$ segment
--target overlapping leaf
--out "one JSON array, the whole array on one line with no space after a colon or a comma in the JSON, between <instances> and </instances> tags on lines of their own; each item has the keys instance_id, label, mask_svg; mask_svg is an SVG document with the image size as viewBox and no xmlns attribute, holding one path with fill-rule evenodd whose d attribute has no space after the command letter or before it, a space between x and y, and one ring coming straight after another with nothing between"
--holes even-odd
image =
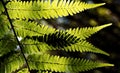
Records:
<instances>
[{"instance_id":1,"label":"overlapping leaf","mask_svg":"<svg viewBox=\"0 0 120 73\"><path fill-rule=\"evenodd\" d=\"M39 52L41 50L63 50L69 52L67 51L73 52L71 51L86 52L90 52L99 53L107 55L109 55L109 54L95 47L89 43L84 40L85 41L79 40L83 38L81 36L83 35L84 38L88 37L92 34L100 30L101 29L106 27L110 25L110 24L100 26L86 29L87 28L81 28L80 30L76 29L72 29L64 31L62 30L56 30L53 28L46 26L42 26L38 24L33 22L23 21L19 20L21 21L15 21L14 24L15 29L18 36L21 37L22 37L23 41L22 39L22 44L26 46L23 47L25 47L24 51L28 53L32 53ZM89 33L86 33L87 32Z\"/></svg>"},{"instance_id":2,"label":"overlapping leaf","mask_svg":"<svg viewBox=\"0 0 120 73\"><path fill-rule=\"evenodd\" d=\"M49 38L54 38L52 37L47 36L49 37L46 39L45 39L41 37L34 39L27 38L27 39L23 41L23 45L25 45L25 52L32 54L33 53L37 53L38 52L39 54L40 51L51 50L62 50L68 52L68 51L71 52L76 52L74 51L78 52L82 52L80 53L85 52L89 52L98 53L106 55L110 56L109 55L109 54L103 51L98 48L97 48L91 44L85 41L76 41L76 42L73 40L74 42L67 41L65 44L65 40L62 40L62 39L64 38L57 37L60 39L63 41L59 41L53 40L49 42L48 43L49 39L48 41ZM73 39L72 37L70 38ZM41 43L40 41L41 39Z\"/></svg>"}]
</instances>

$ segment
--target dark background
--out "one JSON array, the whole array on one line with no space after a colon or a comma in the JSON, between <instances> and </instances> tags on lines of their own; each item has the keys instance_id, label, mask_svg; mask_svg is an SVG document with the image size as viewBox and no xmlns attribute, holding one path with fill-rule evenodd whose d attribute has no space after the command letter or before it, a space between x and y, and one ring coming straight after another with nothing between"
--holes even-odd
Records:
<instances>
[{"instance_id":1,"label":"dark background","mask_svg":"<svg viewBox=\"0 0 120 73\"><path fill-rule=\"evenodd\" d=\"M82 1L90 3L106 3L106 5L93 9L87 10L81 13L77 14L73 16L64 17L56 19L45 20L41 20L41 23L47 24L52 24L53 27L61 29L75 28L78 27L88 27L101 25L109 23L112 23L112 26L106 28L95 34L88 39L87 40L94 45L99 48L109 53L110 55L111 56L107 56L99 54L87 53L85 56L85 58L87 58L100 61L105 62L111 63L115 65L114 67L108 67L100 68L93 70L91 70L87 72L82 72L85 73L120 73L120 50L119 52L120 46L120 0L82 0ZM76 57L80 56L82 54L75 53L77 54L72 53L68 53L68 55ZM83 53L82 55L84 55Z\"/></svg>"}]
</instances>

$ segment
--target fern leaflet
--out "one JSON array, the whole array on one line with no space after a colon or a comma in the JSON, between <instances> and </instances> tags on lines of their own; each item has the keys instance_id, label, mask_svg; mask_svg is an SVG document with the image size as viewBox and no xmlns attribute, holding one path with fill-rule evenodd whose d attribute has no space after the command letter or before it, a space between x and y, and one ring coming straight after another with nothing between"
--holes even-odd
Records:
<instances>
[{"instance_id":1,"label":"fern leaflet","mask_svg":"<svg viewBox=\"0 0 120 73\"><path fill-rule=\"evenodd\" d=\"M30 39L25 39L27 40L23 40L23 46L24 44L26 49L25 52L30 54L39 52L39 50L43 51L52 50L62 50L68 52L68 51L71 52L75 52L75 51L83 53L81 52L90 52L103 54L109 56L109 54L95 47L89 43L85 41L79 41L75 43L74 44L69 42L71 44L64 43L60 42L61 41L57 42L55 43L58 45L53 44L56 42L51 42L50 43L44 42L40 42L36 40ZM59 42L61 43L59 45ZM51 38L53 37L48 37Z\"/></svg>"},{"instance_id":2,"label":"fern leaflet","mask_svg":"<svg viewBox=\"0 0 120 73\"><path fill-rule=\"evenodd\" d=\"M77 28L71 29L66 30L66 32L68 32L70 34L74 35L79 38L81 39L79 40L83 40L89 37L93 34L99 31L104 28L112 25L110 22L109 24L107 24L95 27L90 27L86 28L88 27L84 28L79 28L81 29Z\"/></svg>"},{"instance_id":3,"label":"fern leaflet","mask_svg":"<svg viewBox=\"0 0 120 73\"><path fill-rule=\"evenodd\" d=\"M21 68L23 68L21 67L25 64L24 59L25 58L21 57L23 56L18 53L14 53L11 55L7 55L9 56L5 58L2 64L2 61L0 64L1 64L0 68L0 72L3 73L11 73Z\"/></svg>"},{"instance_id":4,"label":"fern leaflet","mask_svg":"<svg viewBox=\"0 0 120 73\"><path fill-rule=\"evenodd\" d=\"M78 1L62 0L53 0L51 4L51 1L47 0L43 1L45 0L40 1L38 0L36 1L29 1L31 2L25 1L12 1L7 4L7 8L10 16L12 19L20 18L21 19L37 19L46 18L44 19L56 18L64 16L68 16L69 14L72 15L83 11L89 9L104 5L106 3L94 4L89 4L82 2Z\"/></svg>"},{"instance_id":5,"label":"fern leaflet","mask_svg":"<svg viewBox=\"0 0 120 73\"><path fill-rule=\"evenodd\" d=\"M96 68L107 66L113 66L112 64L104 63L96 62L84 59L76 58L72 58L62 57L56 56L44 55L32 54L34 55L30 55L28 58L28 59L31 69L44 70L48 70L58 72L70 72L68 71L73 72L85 71L90 70Z\"/></svg>"},{"instance_id":6,"label":"fern leaflet","mask_svg":"<svg viewBox=\"0 0 120 73\"><path fill-rule=\"evenodd\" d=\"M17 21L13 21L15 22L13 23L18 36L23 38L27 36L38 36L46 34L54 33L56 30L53 28L51 28L47 26L38 24L34 22L23 21L21 20L15 20Z\"/></svg>"}]
</instances>

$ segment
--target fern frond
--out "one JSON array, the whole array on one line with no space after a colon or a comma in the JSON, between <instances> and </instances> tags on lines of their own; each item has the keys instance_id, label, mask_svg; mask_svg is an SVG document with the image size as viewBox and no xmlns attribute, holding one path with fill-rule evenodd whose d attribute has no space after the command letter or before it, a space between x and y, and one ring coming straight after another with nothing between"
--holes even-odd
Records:
<instances>
[{"instance_id":1,"label":"fern frond","mask_svg":"<svg viewBox=\"0 0 120 73\"><path fill-rule=\"evenodd\" d=\"M72 44L69 46L62 48L62 50L68 51L73 52L71 51L75 52L75 51L83 53L84 52L90 52L103 54L109 56L109 54L107 52L103 51L98 48L97 48L88 42L84 41L80 41L80 42L73 44Z\"/></svg>"},{"instance_id":2,"label":"fern frond","mask_svg":"<svg viewBox=\"0 0 120 73\"><path fill-rule=\"evenodd\" d=\"M82 41L84 40L78 40L81 38L76 38L80 36L74 37L77 36L73 33L74 34L70 33L70 34L67 33L68 31L67 32L60 30L58 31L57 31L53 33L46 34L42 36L29 36L29 35L25 37L22 41L22 44L26 46L25 47L26 49L30 49L30 48L32 49L27 51L30 53L32 53L33 50L33 53L38 52L40 51L38 50L63 50L69 52L67 51L73 52L71 51L84 52L89 52L98 53L106 55L110 55L109 54L95 47L91 44L85 41L86 40ZM96 31L97 30L99 30L109 25L103 25L101 26L95 27L93 28L89 28L89 30L93 30L93 33ZM90 33L91 31L88 32L88 33L93 34L91 33ZM87 30L88 29L84 30L87 32Z\"/></svg>"},{"instance_id":3,"label":"fern frond","mask_svg":"<svg viewBox=\"0 0 120 73\"><path fill-rule=\"evenodd\" d=\"M8 31L10 31L9 27L9 23L6 16L2 14L0 14L0 39L3 37L8 33L11 33Z\"/></svg>"},{"instance_id":4,"label":"fern frond","mask_svg":"<svg viewBox=\"0 0 120 73\"><path fill-rule=\"evenodd\" d=\"M90 27L86 28L88 27L84 28L79 28L69 29L65 31L68 32L70 34L75 35L78 39L79 37L81 41L82 40L85 39L89 37L93 34L94 34L102 29L112 25L110 22L109 24L105 24L100 26L94 27Z\"/></svg>"},{"instance_id":5,"label":"fern frond","mask_svg":"<svg viewBox=\"0 0 120 73\"><path fill-rule=\"evenodd\" d=\"M109 56L109 54L103 51L98 48L97 48L91 44L85 41L80 41L76 43L72 44L73 43L69 44L64 43L63 46L58 47L59 45L58 43L55 47L54 44L53 46L54 42L49 43L49 44L44 42L40 42L36 40L28 39L27 39L22 42L25 47L24 51L26 52L24 53L34 54L35 53L39 53L41 51L56 50L62 50L68 52L76 52L74 51L78 52L82 52L80 53L86 52L90 52L103 54Z\"/></svg>"},{"instance_id":6,"label":"fern frond","mask_svg":"<svg viewBox=\"0 0 120 73\"><path fill-rule=\"evenodd\" d=\"M27 36L41 36L45 34L55 33L53 32L57 31L53 28L43 25L38 24L34 22L29 22L31 21L27 22L29 21L16 20L16 22L15 20L13 24L15 28L15 30L18 36L23 38Z\"/></svg>"},{"instance_id":7,"label":"fern frond","mask_svg":"<svg viewBox=\"0 0 120 73\"><path fill-rule=\"evenodd\" d=\"M3 11L4 13L4 8L2 4L2 2L0 2L0 16Z\"/></svg>"},{"instance_id":8,"label":"fern frond","mask_svg":"<svg viewBox=\"0 0 120 73\"><path fill-rule=\"evenodd\" d=\"M47 19L52 18L56 18L64 16L68 16L69 14L72 15L83 11L89 9L104 5L106 3L94 4L89 4L82 2L78 1L62 0L53 0L52 2L48 0L43 1L45 0L40 1L38 0L36 1L29 1L31 2L25 1L11 1L7 4L6 8L7 7L9 14L9 16L13 19L19 18L22 19L39 19L43 18Z\"/></svg>"},{"instance_id":9,"label":"fern frond","mask_svg":"<svg viewBox=\"0 0 120 73\"><path fill-rule=\"evenodd\" d=\"M48 70L58 72L70 72L68 71L73 72L86 71L96 68L108 66L113 66L113 64L103 63L98 62L94 62L89 60L77 58L70 58L70 57L68 58L66 57L52 56L44 54L45 55L32 54L34 55L30 55L28 58L28 61L31 69L44 70Z\"/></svg>"},{"instance_id":10,"label":"fern frond","mask_svg":"<svg viewBox=\"0 0 120 73\"><path fill-rule=\"evenodd\" d=\"M24 57L23 59L22 55L18 54L15 54L11 55L9 57L5 57L4 61L1 63L0 61L1 66L0 67L0 72L3 73L11 73L19 69L23 66L25 62L24 61Z\"/></svg>"}]
</instances>

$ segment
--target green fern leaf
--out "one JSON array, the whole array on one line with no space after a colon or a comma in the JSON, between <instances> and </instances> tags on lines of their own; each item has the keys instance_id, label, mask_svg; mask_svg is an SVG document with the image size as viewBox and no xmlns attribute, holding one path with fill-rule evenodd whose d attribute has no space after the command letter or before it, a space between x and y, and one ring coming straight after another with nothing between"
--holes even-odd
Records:
<instances>
[{"instance_id":1,"label":"green fern leaf","mask_svg":"<svg viewBox=\"0 0 120 73\"><path fill-rule=\"evenodd\" d=\"M96 68L108 66L113 66L113 64L104 63L96 62L95 62L88 60L77 58L79 59L75 58L71 58L63 57L56 56L44 55L32 54L34 55L30 55L28 58L29 64L31 69L44 70L48 70L58 72L70 72L68 71L73 72L86 71Z\"/></svg>"},{"instance_id":2,"label":"green fern leaf","mask_svg":"<svg viewBox=\"0 0 120 73\"><path fill-rule=\"evenodd\" d=\"M0 16L0 39L6 35L6 34L10 32L9 25L9 23L6 16L2 14Z\"/></svg>"},{"instance_id":3,"label":"green fern leaf","mask_svg":"<svg viewBox=\"0 0 120 73\"><path fill-rule=\"evenodd\" d=\"M22 55L18 54L15 54L11 55L7 57L6 56L4 60L2 64L2 62L0 62L1 66L0 67L0 72L3 73L11 73L19 69L23 66L25 62L24 61L24 57L23 59Z\"/></svg>"},{"instance_id":4,"label":"green fern leaf","mask_svg":"<svg viewBox=\"0 0 120 73\"><path fill-rule=\"evenodd\" d=\"M17 34L18 36L23 38L27 36L41 36L45 34L48 34L56 32L55 31L55 29L47 26L38 24L34 22L23 21L21 20L15 20L17 21L13 21L15 22L13 23Z\"/></svg>"},{"instance_id":5,"label":"green fern leaf","mask_svg":"<svg viewBox=\"0 0 120 73\"><path fill-rule=\"evenodd\" d=\"M74 35L79 38L81 39L79 40L81 40L85 39L89 37L93 34L101 30L102 29L112 25L110 22L109 24L105 24L100 26L94 27L90 27L86 28L88 27L84 28L82 28L78 29L80 28L70 29L66 30L66 32L68 32L70 34Z\"/></svg>"},{"instance_id":6,"label":"green fern leaf","mask_svg":"<svg viewBox=\"0 0 120 73\"><path fill-rule=\"evenodd\" d=\"M1 2L0 3L0 15L3 11L4 13L4 8Z\"/></svg>"},{"instance_id":7,"label":"green fern leaf","mask_svg":"<svg viewBox=\"0 0 120 73\"><path fill-rule=\"evenodd\" d=\"M7 7L9 14L9 16L13 19L19 18L22 19L39 19L43 18L47 19L52 18L56 18L64 16L68 16L69 14L72 15L83 11L89 9L104 5L106 3L94 4L89 4L82 2L78 1L62 0L58 1L60 0L53 0L51 4L51 1L47 0L43 1L45 0L40 1L38 0L36 1L29 1L31 2L25 1L11 1L7 4L6 8Z\"/></svg>"},{"instance_id":8,"label":"green fern leaf","mask_svg":"<svg viewBox=\"0 0 120 73\"><path fill-rule=\"evenodd\" d=\"M98 48L97 48L88 42L84 41L80 41L80 42L73 44L72 44L69 46L62 48L62 50L68 51L73 52L71 51L75 52L75 51L83 53L84 52L90 52L103 54L109 56L109 54L103 51Z\"/></svg>"},{"instance_id":9,"label":"green fern leaf","mask_svg":"<svg viewBox=\"0 0 120 73\"><path fill-rule=\"evenodd\" d=\"M25 48L25 50L24 48L25 53L34 54L35 53L39 53L41 51L56 50L62 50L68 52L68 51L71 52L75 52L75 51L83 53L84 52L90 52L103 54L109 56L109 54L103 51L98 48L95 47L91 44L85 41L80 41L76 43L72 44L65 44L64 42L63 46L58 47L59 45L58 43L58 46L54 46L54 44L53 46L54 42L49 43L49 44L44 42L40 42L36 40L28 39L27 39L22 42Z\"/></svg>"}]
</instances>

